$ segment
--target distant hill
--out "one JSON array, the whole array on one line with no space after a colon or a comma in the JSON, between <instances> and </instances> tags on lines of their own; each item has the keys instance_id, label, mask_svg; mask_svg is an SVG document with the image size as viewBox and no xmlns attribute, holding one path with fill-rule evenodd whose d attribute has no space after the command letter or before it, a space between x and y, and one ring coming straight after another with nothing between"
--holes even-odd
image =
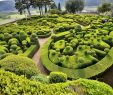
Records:
<instances>
[{"instance_id":1,"label":"distant hill","mask_svg":"<svg viewBox=\"0 0 113 95\"><path fill-rule=\"evenodd\" d=\"M113 2L113 0L85 0L85 6L98 6L102 4L104 2L109 2L109 3Z\"/></svg>"},{"instance_id":2,"label":"distant hill","mask_svg":"<svg viewBox=\"0 0 113 95\"><path fill-rule=\"evenodd\" d=\"M15 8L15 4L13 0L6 0L8 1L4 0L6 1L0 1L0 12L9 11L15 11L16 9Z\"/></svg>"},{"instance_id":3,"label":"distant hill","mask_svg":"<svg viewBox=\"0 0 113 95\"><path fill-rule=\"evenodd\" d=\"M101 1L100 3L100 0L85 0L85 6L96 6L100 5Z\"/></svg>"}]
</instances>

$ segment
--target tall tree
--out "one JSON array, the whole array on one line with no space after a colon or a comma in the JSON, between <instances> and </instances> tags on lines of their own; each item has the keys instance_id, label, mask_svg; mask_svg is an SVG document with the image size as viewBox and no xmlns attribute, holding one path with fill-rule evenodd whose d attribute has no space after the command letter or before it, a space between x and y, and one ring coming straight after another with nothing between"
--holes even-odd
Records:
<instances>
[{"instance_id":1,"label":"tall tree","mask_svg":"<svg viewBox=\"0 0 113 95\"><path fill-rule=\"evenodd\" d=\"M30 1L28 0L15 0L15 6L18 11L22 14L25 9L27 9L29 16L31 16L30 7Z\"/></svg>"},{"instance_id":2,"label":"tall tree","mask_svg":"<svg viewBox=\"0 0 113 95\"><path fill-rule=\"evenodd\" d=\"M58 10L61 11L61 5L59 1L58 6Z\"/></svg>"},{"instance_id":3,"label":"tall tree","mask_svg":"<svg viewBox=\"0 0 113 95\"><path fill-rule=\"evenodd\" d=\"M67 0L66 5L67 6L65 6L67 11L71 13L81 12L83 10L84 6L84 1L82 0Z\"/></svg>"},{"instance_id":4,"label":"tall tree","mask_svg":"<svg viewBox=\"0 0 113 95\"><path fill-rule=\"evenodd\" d=\"M18 1L16 0L15 5L16 10L17 9L20 14L22 14L24 9L23 6L22 2L19 0Z\"/></svg>"},{"instance_id":5,"label":"tall tree","mask_svg":"<svg viewBox=\"0 0 113 95\"><path fill-rule=\"evenodd\" d=\"M43 7L44 8L45 6L45 13L48 11L47 8L50 7L50 6L53 1L54 0L30 0L31 2L31 6L32 4L33 8L39 8L40 15L43 15L44 13Z\"/></svg>"},{"instance_id":6,"label":"tall tree","mask_svg":"<svg viewBox=\"0 0 113 95\"><path fill-rule=\"evenodd\" d=\"M47 13L47 5L45 3L45 13Z\"/></svg>"},{"instance_id":7,"label":"tall tree","mask_svg":"<svg viewBox=\"0 0 113 95\"><path fill-rule=\"evenodd\" d=\"M57 9L57 6L55 2L51 4L50 7L52 9Z\"/></svg>"},{"instance_id":8,"label":"tall tree","mask_svg":"<svg viewBox=\"0 0 113 95\"><path fill-rule=\"evenodd\" d=\"M103 13L109 11L111 11L111 4L109 3L103 3L102 5L98 7L98 11L99 13Z\"/></svg>"}]
</instances>

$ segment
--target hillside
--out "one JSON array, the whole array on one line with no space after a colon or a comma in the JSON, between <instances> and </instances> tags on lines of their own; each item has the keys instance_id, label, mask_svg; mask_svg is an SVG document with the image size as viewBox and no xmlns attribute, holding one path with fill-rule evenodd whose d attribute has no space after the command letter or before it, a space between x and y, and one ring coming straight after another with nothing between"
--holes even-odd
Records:
<instances>
[{"instance_id":1,"label":"hillside","mask_svg":"<svg viewBox=\"0 0 113 95\"><path fill-rule=\"evenodd\" d=\"M8 1L0 1L0 12L9 11L14 11L15 9L15 4L13 0L11 1L12 0Z\"/></svg>"}]
</instances>

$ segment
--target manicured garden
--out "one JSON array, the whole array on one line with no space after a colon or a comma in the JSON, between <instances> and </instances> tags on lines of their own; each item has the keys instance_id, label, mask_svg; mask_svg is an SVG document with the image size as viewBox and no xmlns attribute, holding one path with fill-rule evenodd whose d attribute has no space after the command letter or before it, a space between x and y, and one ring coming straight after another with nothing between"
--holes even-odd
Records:
<instances>
[{"instance_id":1,"label":"manicured garden","mask_svg":"<svg viewBox=\"0 0 113 95\"><path fill-rule=\"evenodd\" d=\"M90 23L88 23L83 26L84 22L84 17L86 17L86 16L70 15L68 17L76 18L81 17L82 20L80 21L79 19L78 23L81 25L76 25L74 28L74 29L65 30L65 32L55 35L56 34L52 35L52 36L44 46L42 49L41 60L43 65L50 71L59 71L63 72L67 74L69 78L75 79L82 78L90 78L98 75L104 72L109 68L111 67L113 63L112 60L113 55L112 54L113 50L112 45L113 47L113 36L112 38L113 31L112 33L113 30L112 25L113 27L112 20L113 19L111 19L100 16L87 16L87 18L87 20L88 18ZM106 18L107 20L109 20L105 22Z\"/></svg>"},{"instance_id":2,"label":"manicured garden","mask_svg":"<svg viewBox=\"0 0 113 95\"><path fill-rule=\"evenodd\" d=\"M113 91L111 87L104 83L99 82L95 80L90 80L86 78L91 78L99 75L103 73L110 68L113 64L113 47L112 49L113 43L113 19L106 16L92 15L81 15L69 14L61 15L53 14L55 15L39 16L34 16L30 18L19 20L15 22L0 26L0 94L3 95L113 95ZM47 70L51 71L49 75L43 75L41 71L39 70L36 62L31 59L38 50L39 48L40 50L41 63ZM40 48L39 39L47 38L48 39L44 46Z\"/></svg>"}]
</instances>

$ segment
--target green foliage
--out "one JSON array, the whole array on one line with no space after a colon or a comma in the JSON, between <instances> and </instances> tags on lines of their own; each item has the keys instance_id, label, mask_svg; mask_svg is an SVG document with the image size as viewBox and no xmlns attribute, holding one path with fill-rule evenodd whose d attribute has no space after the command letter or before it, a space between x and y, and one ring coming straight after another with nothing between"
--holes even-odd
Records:
<instances>
[{"instance_id":1,"label":"green foliage","mask_svg":"<svg viewBox=\"0 0 113 95\"><path fill-rule=\"evenodd\" d=\"M61 11L61 5L62 4L58 3L58 10Z\"/></svg>"},{"instance_id":2,"label":"green foliage","mask_svg":"<svg viewBox=\"0 0 113 95\"><path fill-rule=\"evenodd\" d=\"M55 49L64 49L65 47L65 41L63 40L59 40L61 41L57 41L54 46Z\"/></svg>"},{"instance_id":3,"label":"green foliage","mask_svg":"<svg viewBox=\"0 0 113 95\"><path fill-rule=\"evenodd\" d=\"M11 37L12 39L12 35L8 33L4 33L4 38L7 42Z\"/></svg>"},{"instance_id":4,"label":"green foliage","mask_svg":"<svg viewBox=\"0 0 113 95\"><path fill-rule=\"evenodd\" d=\"M81 32L82 30L81 26L79 25L78 24L75 28L76 33L77 32Z\"/></svg>"},{"instance_id":5,"label":"green foliage","mask_svg":"<svg viewBox=\"0 0 113 95\"><path fill-rule=\"evenodd\" d=\"M105 83L99 83L98 81L92 80L82 79L80 79L76 81L76 83L77 85L75 86L80 86L83 92L86 93L88 94L86 95L110 95L111 94L112 95L113 91L111 88L111 91L108 85L105 85ZM81 93L79 90L79 95ZM85 88L87 89L84 89ZM102 89L99 89L100 88Z\"/></svg>"},{"instance_id":6,"label":"green foliage","mask_svg":"<svg viewBox=\"0 0 113 95\"><path fill-rule=\"evenodd\" d=\"M52 9L48 12L50 12L50 14L61 14L61 11L57 9Z\"/></svg>"},{"instance_id":7,"label":"green foliage","mask_svg":"<svg viewBox=\"0 0 113 95\"><path fill-rule=\"evenodd\" d=\"M4 34L0 34L0 40L4 40Z\"/></svg>"},{"instance_id":8,"label":"green foliage","mask_svg":"<svg viewBox=\"0 0 113 95\"><path fill-rule=\"evenodd\" d=\"M92 21L91 23L95 24L95 29L94 29L91 27L90 26L84 27L80 25L76 25L76 28L71 30L66 33L68 34L60 33L54 36L57 38L55 40L51 39L46 43L42 49L41 54L41 61L46 68L50 71L57 71L66 73L69 78L77 79L80 78L89 78L94 77L106 71L112 65L111 58L109 59L108 55L109 56L113 57L111 53L113 49L111 47L113 46L112 29L109 28L112 26L111 22L101 23L102 17L97 17L93 16L95 17L91 17ZM72 54L66 53L68 54L64 55L64 50L67 46L71 46L72 50L73 48ZM68 14L67 18L71 17L73 15L69 16ZM94 68L98 67L98 70ZM78 16L78 20L80 17L81 16ZM110 64L106 64L108 63L108 60ZM90 71L91 73L89 74L88 72ZM102 65L103 63L104 65L104 66ZM62 18L61 20L63 21ZM90 18L89 16L88 18ZM94 22L93 20L94 18ZM91 21L90 19L89 21ZM67 50L69 50L68 48ZM46 51L48 52L45 52Z\"/></svg>"},{"instance_id":9,"label":"green foliage","mask_svg":"<svg viewBox=\"0 0 113 95\"><path fill-rule=\"evenodd\" d=\"M92 80L82 79L81 79L74 81L64 83L50 84L42 84L38 82L34 81L31 81L22 76L18 76L12 73L4 71L5 70L0 70L0 74L1 80L0 79L1 83L0 81L1 89L0 94L5 95L3 94L11 95L9 94L14 95L24 94L33 95L38 95L36 94L41 95L82 95L80 94L87 95L113 95L113 91L111 87L107 85L107 84Z\"/></svg>"},{"instance_id":10,"label":"green foliage","mask_svg":"<svg viewBox=\"0 0 113 95\"><path fill-rule=\"evenodd\" d=\"M11 45L10 48L10 52L14 54L18 54L18 50L21 50L20 47L19 47L16 45Z\"/></svg>"},{"instance_id":11,"label":"green foliage","mask_svg":"<svg viewBox=\"0 0 113 95\"><path fill-rule=\"evenodd\" d=\"M69 46L65 47L65 49L63 51L63 52L65 55L69 55L73 53L73 48L70 46Z\"/></svg>"},{"instance_id":12,"label":"green foliage","mask_svg":"<svg viewBox=\"0 0 113 95\"><path fill-rule=\"evenodd\" d=\"M40 47L39 43L38 45L32 45L25 51L23 55L27 57L32 58L36 52Z\"/></svg>"},{"instance_id":13,"label":"green foliage","mask_svg":"<svg viewBox=\"0 0 113 95\"><path fill-rule=\"evenodd\" d=\"M32 80L46 84L49 83L49 79L47 78L48 77L42 74L38 74L37 76L32 76L31 79Z\"/></svg>"},{"instance_id":14,"label":"green foliage","mask_svg":"<svg viewBox=\"0 0 113 95\"><path fill-rule=\"evenodd\" d=\"M27 34L23 31L22 30L19 34L19 37L20 41L26 40L27 36Z\"/></svg>"},{"instance_id":15,"label":"green foliage","mask_svg":"<svg viewBox=\"0 0 113 95\"><path fill-rule=\"evenodd\" d=\"M103 13L111 10L111 4L109 3L103 3L102 5L98 7L98 12Z\"/></svg>"},{"instance_id":16,"label":"green foliage","mask_svg":"<svg viewBox=\"0 0 113 95\"><path fill-rule=\"evenodd\" d=\"M31 43L32 44L39 44L38 40L38 36L34 33L33 34L32 33L30 37Z\"/></svg>"},{"instance_id":17,"label":"green foliage","mask_svg":"<svg viewBox=\"0 0 113 95\"><path fill-rule=\"evenodd\" d=\"M66 82L67 80L67 75L61 72L51 72L49 78L49 82L51 83L55 83Z\"/></svg>"},{"instance_id":18,"label":"green foliage","mask_svg":"<svg viewBox=\"0 0 113 95\"><path fill-rule=\"evenodd\" d=\"M77 1L79 0L67 0L66 5L66 10L71 13L75 13L79 11L82 11L84 7L84 1L82 0Z\"/></svg>"},{"instance_id":19,"label":"green foliage","mask_svg":"<svg viewBox=\"0 0 113 95\"><path fill-rule=\"evenodd\" d=\"M10 45L18 45L19 43L19 41L15 38L13 38L9 40L8 43Z\"/></svg>"},{"instance_id":20,"label":"green foliage","mask_svg":"<svg viewBox=\"0 0 113 95\"><path fill-rule=\"evenodd\" d=\"M76 39L72 39L71 42L70 42L72 47L76 47L78 43L78 40Z\"/></svg>"},{"instance_id":21,"label":"green foliage","mask_svg":"<svg viewBox=\"0 0 113 95\"><path fill-rule=\"evenodd\" d=\"M26 57L23 57L15 55L10 55L12 56L9 56L4 59L0 61L0 65L1 69L3 69L7 71L13 72L18 75L24 75L29 78L32 76L37 75L39 72L36 65L35 64L32 60Z\"/></svg>"}]
</instances>

